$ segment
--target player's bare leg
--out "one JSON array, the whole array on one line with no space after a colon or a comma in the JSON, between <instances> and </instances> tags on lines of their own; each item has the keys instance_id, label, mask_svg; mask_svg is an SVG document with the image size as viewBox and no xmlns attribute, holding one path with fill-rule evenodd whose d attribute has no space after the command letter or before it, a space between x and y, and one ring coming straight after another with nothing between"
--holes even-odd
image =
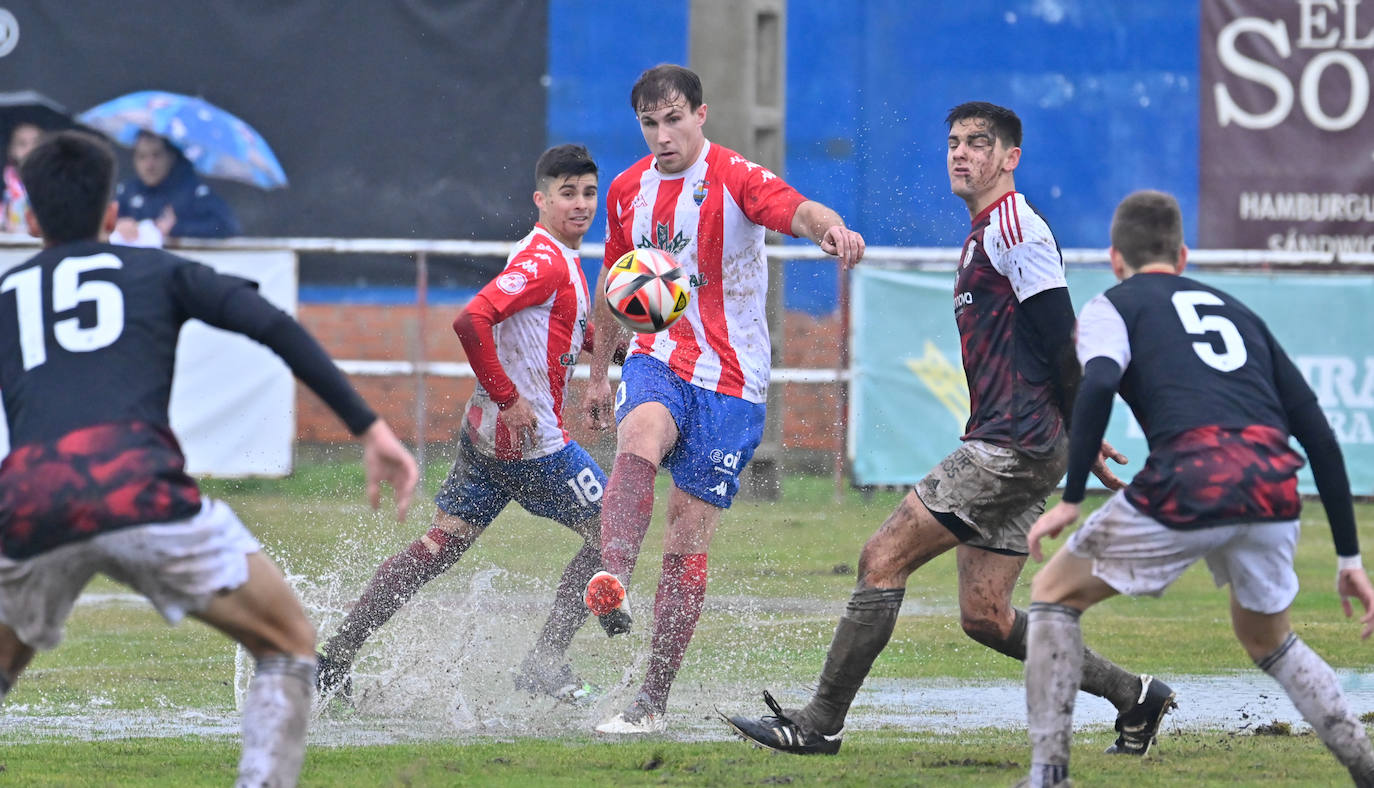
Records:
<instances>
[{"instance_id":1,"label":"player's bare leg","mask_svg":"<svg viewBox=\"0 0 1374 788\"><path fill-rule=\"evenodd\" d=\"M320 683L322 688L329 689L344 683L357 652L364 642L393 616L422 586L451 567L481 534L481 529L436 507L431 529L403 550L383 562L335 634L326 643L322 651Z\"/></svg>"},{"instance_id":2,"label":"player's bare leg","mask_svg":"<svg viewBox=\"0 0 1374 788\"><path fill-rule=\"evenodd\" d=\"M1329 665L1292 631L1287 609L1276 614L1263 614L1244 609L1232 592L1231 613L1234 632L1245 650L1258 667L1276 680L1325 745L1348 770L1357 786L1374 786L1374 750L1363 725L1352 712L1336 677Z\"/></svg>"},{"instance_id":3,"label":"player's bare leg","mask_svg":"<svg viewBox=\"0 0 1374 788\"><path fill-rule=\"evenodd\" d=\"M1026 560L1026 556L1001 554L966 545L960 545L957 553L959 577L959 598L962 628L971 639L1022 662L1026 660L1028 613L1011 606L1011 595ZM1142 678L1121 668L1086 647L1083 654L1081 690L1106 699L1122 712L1132 708L1141 695Z\"/></svg>"},{"instance_id":4,"label":"player's bare leg","mask_svg":"<svg viewBox=\"0 0 1374 788\"><path fill-rule=\"evenodd\" d=\"M601 527L601 550L604 572L597 573L588 584L585 600L588 607L599 618L609 634L618 634L629 629L628 607L623 602L638 555L652 518L654 499L654 480L659 463L678 439L677 425L666 407L659 402L647 402L637 406L622 419L617 430L617 453L602 502Z\"/></svg>"},{"instance_id":5,"label":"player's bare leg","mask_svg":"<svg viewBox=\"0 0 1374 788\"><path fill-rule=\"evenodd\" d=\"M2 702L22 672L33 658L35 650L22 642L10 627L0 623L0 702Z\"/></svg>"},{"instance_id":6,"label":"player's bare leg","mask_svg":"<svg viewBox=\"0 0 1374 788\"><path fill-rule=\"evenodd\" d=\"M709 545L718 527L723 510L675 487L670 492L661 577L654 601L654 618L649 665L645 679L635 700L626 710L596 728L603 733L639 733L661 730L667 725L663 719L668 695L699 620L705 596Z\"/></svg>"},{"instance_id":7,"label":"player's bare leg","mask_svg":"<svg viewBox=\"0 0 1374 788\"><path fill-rule=\"evenodd\" d=\"M314 692L315 658L315 632L299 602L273 562L260 552L247 555L248 579L242 586L213 598L206 609L194 615L238 641L256 658L257 665L244 706L242 751L237 786L294 786L304 757L306 728Z\"/></svg>"}]
</instances>

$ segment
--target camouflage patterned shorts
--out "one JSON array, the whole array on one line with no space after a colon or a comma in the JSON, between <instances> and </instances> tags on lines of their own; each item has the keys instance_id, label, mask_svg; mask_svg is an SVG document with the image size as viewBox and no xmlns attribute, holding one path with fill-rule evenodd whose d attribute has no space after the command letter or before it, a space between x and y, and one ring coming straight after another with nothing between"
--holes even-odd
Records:
<instances>
[{"instance_id":1,"label":"camouflage patterned shorts","mask_svg":"<svg viewBox=\"0 0 1374 788\"><path fill-rule=\"evenodd\" d=\"M1049 457L1035 458L1012 449L977 440L969 440L943 459L940 464L916 485L915 492L930 511L964 543L1004 553L1023 554L1027 552L1026 534L1044 509L1045 498L1055 490L1067 467L1067 441L1061 442Z\"/></svg>"}]
</instances>

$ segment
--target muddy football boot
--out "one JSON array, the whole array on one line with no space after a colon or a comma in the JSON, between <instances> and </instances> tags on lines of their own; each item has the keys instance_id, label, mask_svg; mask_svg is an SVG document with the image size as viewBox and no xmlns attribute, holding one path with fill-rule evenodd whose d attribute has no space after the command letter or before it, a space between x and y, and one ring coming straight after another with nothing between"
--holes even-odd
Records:
<instances>
[{"instance_id":1,"label":"muddy football boot","mask_svg":"<svg viewBox=\"0 0 1374 788\"><path fill-rule=\"evenodd\" d=\"M831 735L822 734L806 728L791 719L768 691L763 691L764 702L773 712L773 716L765 716L756 720L741 716L728 717L721 715L732 729L743 738L758 746L781 752L800 755L819 754L834 754L838 752L842 743L843 729Z\"/></svg>"},{"instance_id":2,"label":"muddy football boot","mask_svg":"<svg viewBox=\"0 0 1374 788\"><path fill-rule=\"evenodd\" d=\"M1155 742L1159 728L1166 713L1177 706L1174 691L1165 683L1148 675L1141 675L1141 693L1134 706L1118 715L1114 726L1119 734L1114 744L1104 751L1109 754L1146 755Z\"/></svg>"}]
</instances>

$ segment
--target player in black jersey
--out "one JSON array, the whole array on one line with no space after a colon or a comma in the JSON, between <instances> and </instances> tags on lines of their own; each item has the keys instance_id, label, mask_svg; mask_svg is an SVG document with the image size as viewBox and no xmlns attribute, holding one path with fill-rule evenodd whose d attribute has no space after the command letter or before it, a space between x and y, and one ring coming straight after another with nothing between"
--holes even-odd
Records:
<instances>
[{"instance_id":1,"label":"player in black jersey","mask_svg":"<svg viewBox=\"0 0 1374 788\"><path fill-rule=\"evenodd\" d=\"M1021 123L1013 111L981 101L956 106L948 115L948 169L952 191L966 202L972 221L955 280L954 304L971 407L963 443L914 488L861 550L857 587L838 625L812 700L801 710L784 712L767 692L763 699L775 713L757 720L737 715L726 720L739 734L761 746L797 754L838 752L848 707L893 630L909 576L922 565L954 548L957 552L961 628L976 641L1016 659L1024 659L1027 615L1011 606L1012 591L1026 559L1026 533L1063 474L1066 461L1066 419L1080 375L1073 351L1074 316L1059 250L1047 224L1015 189L1014 172L1020 159ZM1143 712L1156 719L1172 704L1173 691L1152 677L1134 675L1087 649L1082 689L1110 700L1124 719ZM1155 733L1150 730L1125 730L1110 752L1143 754ZM1121 483L1098 462L1097 469L1107 483Z\"/></svg>"},{"instance_id":2,"label":"player in black jersey","mask_svg":"<svg viewBox=\"0 0 1374 788\"><path fill-rule=\"evenodd\" d=\"M1288 446L1291 433L1307 451L1338 554L1337 585L1346 617L1352 616L1351 596L1363 605L1363 638L1374 632L1374 589L1361 563L1350 490L1341 451L1310 387L1261 320L1232 296L1181 275L1186 259L1179 207L1171 195L1147 191L1129 195L1116 210L1111 230L1111 265L1121 283L1088 302L1078 321L1078 354L1085 371L1074 409L1068 472L1063 501L1039 518L1028 536L1031 554L1040 559L1040 539L1055 536L1078 519L1087 474L1108 422L1113 398L1119 390L1146 434L1150 451L1144 470L1093 514L1033 580L1026 676L1033 758L1030 785L1053 785L1067 779L1073 701L1078 684L1082 610L1116 594L1159 595L1193 563L1205 559L1217 585L1230 584L1232 623L1238 639L1256 664L1280 683L1303 716L1361 786L1374 786L1374 752L1361 722L1351 713L1332 669L1291 631L1288 609L1299 588L1293 565L1300 506L1295 473L1304 461Z\"/></svg>"},{"instance_id":3,"label":"player in black jersey","mask_svg":"<svg viewBox=\"0 0 1374 788\"><path fill-rule=\"evenodd\" d=\"M377 507L381 481L394 486L398 516L403 517L418 478L415 461L300 324L258 295L255 284L159 250L113 246L104 242L115 222L114 159L106 144L83 133L63 132L44 139L26 158L20 174L28 193L30 230L44 239L41 253L0 275L0 384L13 449L0 465L0 699L37 651L56 647L78 594L97 572L142 592L171 624L191 614L239 642L258 660L244 708L239 785L294 785L301 765L315 673L315 631L281 573L226 504L202 497L169 426L168 408L177 340L183 324L193 318L249 337L271 348L362 439L369 498Z\"/></svg>"}]
</instances>

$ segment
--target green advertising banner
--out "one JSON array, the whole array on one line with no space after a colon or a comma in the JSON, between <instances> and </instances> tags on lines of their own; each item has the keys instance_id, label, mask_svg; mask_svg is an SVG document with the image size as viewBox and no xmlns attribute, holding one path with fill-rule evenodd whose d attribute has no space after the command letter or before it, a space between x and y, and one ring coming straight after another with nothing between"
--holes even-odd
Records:
<instances>
[{"instance_id":1,"label":"green advertising banner","mask_svg":"<svg viewBox=\"0 0 1374 788\"><path fill-rule=\"evenodd\" d=\"M953 271L915 271L860 267L853 272L851 312L851 387L848 451L855 485L913 485L957 445L968 416L969 403L953 312ZM1374 276L1335 274L1241 274L1189 271L1187 275L1235 295L1265 320L1314 389L1342 447L1355 495L1374 495L1374 330ZM1144 435L1119 397L1106 438L1132 460L1117 474L1129 479L1143 464L1147 451ZM1109 269L1070 269L1070 291L1076 309L1116 282ZM1300 477L1303 492L1316 492L1309 470L1305 467Z\"/></svg>"}]
</instances>

